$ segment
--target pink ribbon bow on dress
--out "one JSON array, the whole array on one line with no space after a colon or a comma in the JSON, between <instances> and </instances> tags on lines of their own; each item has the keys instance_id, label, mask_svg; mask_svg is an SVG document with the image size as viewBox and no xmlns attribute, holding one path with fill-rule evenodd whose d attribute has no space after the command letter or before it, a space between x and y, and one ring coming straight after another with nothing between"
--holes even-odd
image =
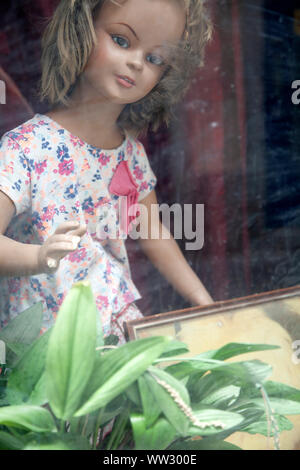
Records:
<instances>
[{"instance_id":1,"label":"pink ribbon bow on dress","mask_svg":"<svg viewBox=\"0 0 300 470\"><path fill-rule=\"evenodd\" d=\"M109 191L113 194L119 196L124 196L121 198L120 217L120 227L123 233L128 234L131 228L130 225L132 221L136 219L139 214L138 198L139 194L137 190L138 186L134 180L130 172L127 161L123 161L119 163L119 164L112 178L111 182L109 186Z\"/></svg>"}]
</instances>

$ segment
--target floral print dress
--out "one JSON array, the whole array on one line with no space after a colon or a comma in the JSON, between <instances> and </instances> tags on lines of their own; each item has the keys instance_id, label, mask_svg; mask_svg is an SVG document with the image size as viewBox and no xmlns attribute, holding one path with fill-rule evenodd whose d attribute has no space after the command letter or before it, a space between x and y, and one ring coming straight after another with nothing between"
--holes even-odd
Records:
<instances>
[{"instance_id":1,"label":"floral print dress","mask_svg":"<svg viewBox=\"0 0 300 470\"><path fill-rule=\"evenodd\" d=\"M121 162L125 163L138 194L138 201L142 200L155 187L156 181L143 146L140 142L127 133L123 142L118 148L111 150L104 150L88 144L72 134L46 115L36 114L33 118L3 136L0 142L0 190L10 197L15 204L16 212L4 235L19 242L30 244L43 244L54 232L58 226L66 221L75 220L87 225L87 232L82 238L77 250L62 259L58 270L52 274L42 274L26 277L0 278L0 328L6 325L9 320L37 302L42 301L44 306L43 331L51 326L64 299L73 284L81 280L89 280L102 321L104 334L110 334L111 316L116 314L141 297L131 278L124 237L120 231L120 196L110 192L109 188L115 173ZM103 237L108 240L107 246L102 246Z\"/></svg>"}]
</instances>

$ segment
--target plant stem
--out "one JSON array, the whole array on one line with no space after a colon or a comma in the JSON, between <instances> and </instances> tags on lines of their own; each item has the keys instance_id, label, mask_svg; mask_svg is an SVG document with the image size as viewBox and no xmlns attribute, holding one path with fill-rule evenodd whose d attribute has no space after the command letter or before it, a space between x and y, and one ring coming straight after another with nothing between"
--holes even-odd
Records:
<instances>
[{"instance_id":1,"label":"plant stem","mask_svg":"<svg viewBox=\"0 0 300 470\"><path fill-rule=\"evenodd\" d=\"M115 425L113 429L107 446L107 450L116 450L123 436L124 431L128 418L130 411L130 406L129 409L128 409L119 415L115 422Z\"/></svg>"},{"instance_id":2,"label":"plant stem","mask_svg":"<svg viewBox=\"0 0 300 470\"><path fill-rule=\"evenodd\" d=\"M89 415L88 413L85 417L84 422L82 429L82 431L81 435L84 436L85 434L86 429L89 417Z\"/></svg>"},{"instance_id":3,"label":"plant stem","mask_svg":"<svg viewBox=\"0 0 300 470\"><path fill-rule=\"evenodd\" d=\"M111 448L111 450L116 450L118 447L121 441L124 436L123 436L127 421L128 417L128 412L121 417L123 418L120 423L117 435L115 439L114 445Z\"/></svg>"},{"instance_id":4,"label":"plant stem","mask_svg":"<svg viewBox=\"0 0 300 470\"><path fill-rule=\"evenodd\" d=\"M270 434L269 430L270 426L273 430L274 440L274 444L275 450L280 450L279 430L278 425L274 416L274 410L272 409L270 401L267 393L263 385L261 383L259 388L260 388L265 405L266 416L268 424L268 440Z\"/></svg>"},{"instance_id":5,"label":"plant stem","mask_svg":"<svg viewBox=\"0 0 300 470\"><path fill-rule=\"evenodd\" d=\"M96 424L94 432L93 443L93 448L95 451L97 446L97 442L99 431L100 425L103 415L105 408L104 406L103 408L101 408L97 418Z\"/></svg>"},{"instance_id":6,"label":"plant stem","mask_svg":"<svg viewBox=\"0 0 300 470\"><path fill-rule=\"evenodd\" d=\"M120 420L120 415L115 421L115 426L113 426L113 428L111 432L109 441L106 450L111 450L111 447L116 435L118 431L119 422Z\"/></svg>"},{"instance_id":7,"label":"plant stem","mask_svg":"<svg viewBox=\"0 0 300 470\"><path fill-rule=\"evenodd\" d=\"M77 420L72 422L71 420L70 423L70 429L69 427L70 432L74 433L78 433L80 434L79 430L80 422L80 418L77 418Z\"/></svg>"},{"instance_id":8,"label":"plant stem","mask_svg":"<svg viewBox=\"0 0 300 470\"><path fill-rule=\"evenodd\" d=\"M65 430L65 421L63 420L60 421L59 434L64 434Z\"/></svg>"},{"instance_id":9,"label":"plant stem","mask_svg":"<svg viewBox=\"0 0 300 470\"><path fill-rule=\"evenodd\" d=\"M99 443L101 443L103 439L104 429L104 427L102 427L100 431Z\"/></svg>"},{"instance_id":10,"label":"plant stem","mask_svg":"<svg viewBox=\"0 0 300 470\"><path fill-rule=\"evenodd\" d=\"M130 441L131 437L131 432L129 431L127 431L127 434L126 432L122 442L121 441L121 445L120 445L118 450L123 450L125 445Z\"/></svg>"}]
</instances>

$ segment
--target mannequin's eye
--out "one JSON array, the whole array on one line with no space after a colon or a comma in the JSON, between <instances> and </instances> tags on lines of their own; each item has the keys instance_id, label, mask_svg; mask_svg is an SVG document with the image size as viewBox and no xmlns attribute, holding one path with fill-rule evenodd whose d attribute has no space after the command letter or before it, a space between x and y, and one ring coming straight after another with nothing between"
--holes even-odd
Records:
<instances>
[{"instance_id":1,"label":"mannequin's eye","mask_svg":"<svg viewBox=\"0 0 300 470\"><path fill-rule=\"evenodd\" d=\"M129 47L129 43L126 39L121 36L115 35L110 36L112 37L113 41L121 47L123 48L127 48Z\"/></svg>"},{"instance_id":2,"label":"mannequin's eye","mask_svg":"<svg viewBox=\"0 0 300 470\"><path fill-rule=\"evenodd\" d=\"M164 59L162 57L155 55L149 54L151 55L147 56L147 60L151 63L155 65L156 65L160 66L165 64Z\"/></svg>"}]
</instances>

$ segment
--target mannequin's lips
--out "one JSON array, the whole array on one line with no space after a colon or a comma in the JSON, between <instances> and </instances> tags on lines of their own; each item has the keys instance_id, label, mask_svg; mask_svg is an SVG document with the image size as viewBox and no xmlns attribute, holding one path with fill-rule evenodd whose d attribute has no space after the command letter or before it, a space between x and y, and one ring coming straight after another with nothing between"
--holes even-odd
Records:
<instances>
[{"instance_id":1,"label":"mannequin's lips","mask_svg":"<svg viewBox=\"0 0 300 470\"><path fill-rule=\"evenodd\" d=\"M117 75L117 81L122 85L127 88L131 88L131 87L135 86L135 82L130 77L126 76Z\"/></svg>"}]
</instances>

